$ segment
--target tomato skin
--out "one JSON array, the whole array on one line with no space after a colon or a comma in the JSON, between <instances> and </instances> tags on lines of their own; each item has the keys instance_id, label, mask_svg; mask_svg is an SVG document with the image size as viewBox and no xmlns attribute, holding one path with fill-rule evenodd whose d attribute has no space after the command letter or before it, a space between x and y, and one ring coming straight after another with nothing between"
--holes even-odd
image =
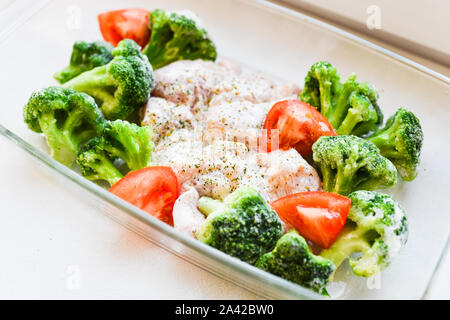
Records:
<instances>
[{"instance_id":1,"label":"tomato skin","mask_svg":"<svg viewBox=\"0 0 450 320\"><path fill-rule=\"evenodd\" d=\"M119 197L133 205L147 212L153 216L166 223L173 226L173 218L172 214L173 206L179 194L177 178L171 167L153 166L130 172L110 188L109 191Z\"/></svg>"},{"instance_id":2,"label":"tomato skin","mask_svg":"<svg viewBox=\"0 0 450 320\"><path fill-rule=\"evenodd\" d=\"M346 197L330 192L313 191L315 192L305 192L293 194L279 199L270 204L278 214L282 220L290 224L303 236L321 247L325 249L329 248L343 228L345 224L351 204L351 200Z\"/></svg>"},{"instance_id":3,"label":"tomato skin","mask_svg":"<svg viewBox=\"0 0 450 320\"><path fill-rule=\"evenodd\" d=\"M123 9L121 10L115 10L99 14L98 17L99 24L102 35L105 41L109 42L115 46L123 39L131 39L137 42L143 48L148 42L150 37L149 20L150 11L143 9Z\"/></svg>"},{"instance_id":4,"label":"tomato skin","mask_svg":"<svg viewBox=\"0 0 450 320\"><path fill-rule=\"evenodd\" d=\"M275 129L279 129L278 148L284 150L294 148L303 156L307 156L312 154L312 146L317 139L324 135L331 136L335 136L336 132L326 118L318 111L313 107L306 103L299 100L283 100L274 104L266 117L263 127L267 131L263 133L262 141L267 141L267 153L276 149L276 142L273 147L271 130Z\"/></svg>"}]
</instances>

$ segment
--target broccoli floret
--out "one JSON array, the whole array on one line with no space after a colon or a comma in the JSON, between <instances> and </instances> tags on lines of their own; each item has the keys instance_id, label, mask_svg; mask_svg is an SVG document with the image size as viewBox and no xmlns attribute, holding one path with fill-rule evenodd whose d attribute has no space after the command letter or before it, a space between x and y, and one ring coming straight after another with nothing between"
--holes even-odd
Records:
<instances>
[{"instance_id":1,"label":"broccoli floret","mask_svg":"<svg viewBox=\"0 0 450 320\"><path fill-rule=\"evenodd\" d=\"M361 136L377 129L383 121L383 115L377 103L378 98L378 94L370 84L357 82L356 75L352 75L341 85L340 78L335 67L328 62L321 61L314 64L309 71L305 79L305 87L301 94L301 99L319 110L336 130L338 134L344 135L349 134Z\"/></svg>"},{"instance_id":2,"label":"broccoli floret","mask_svg":"<svg viewBox=\"0 0 450 320\"><path fill-rule=\"evenodd\" d=\"M356 81L356 75L351 75L342 86L342 90L331 117L332 124L336 129L338 134L345 135L350 134L360 136L377 129L383 121L383 115L377 103L378 98L378 94L370 84L366 83L360 83Z\"/></svg>"},{"instance_id":3,"label":"broccoli floret","mask_svg":"<svg viewBox=\"0 0 450 320\"><path fill-rule=\"evenodd\" d=\"M155 70L178 60L192 60L201 59L214 61L217 56L216 47L208 35L206 30L202 28L196 21L191 12L173 12L171 13L158 9L151 12L149 19L149 27L151 31L150 41L144 49L143 52L148 58Z\"/></svg>"},{"instance_id":4,"label":"broccoli floret","mask_svg":"<svg viewBox=\"0 0 450 320\"><path fill-rule=\"evenodd\" d=\"M100 110L96 104L93 98L83 93L78 93L72 90L59 87L49 87L37 91L32 94L28 102L23 109L24 120L30 129L38 133L44 133L48 144L51 150L51 156L56 160L67 166L71 165L74 161L81 146L90 139L100 134L104 126L105 121Z\"/></svg>"},{"instance_id":5,"label":"broccoli floret","mask_svg":"<svg viewBox=\"0 0 450 320\"><path fill-rule=\"evenodd\" d=\"M222 207L214 202L214 206L213 210L209 210L202 206L203 213L213 211L207 217L205 221L199 228L196 233L197 239L211 246L243 261L254 264L261 255L272 250L282 233L282 225L281 221L276 213L261 196L257 191L249 187L241 187L229 195L225 198ZM207 203L202 199L203 204Z\"/></svg>"},{"instance_id":6,"label":"broccoli floret","mask_svg":"<svg viewBox=\"0 0 450 320\"><path fill-rule=\"evenodd\" d=\"M375 275L387 267L400 250L406 243L408 236L408 225L405 212L401 206L391 197L385 194L371 191L357 191L349 195L352 203L347 219L353 223L344 231L330 248L321 252L320 256L332 260L337 268L345 259L349 258L349 264L355 275L366 277ZM354 258L349 256L353 254L358 254L361 256Z\"/></svg>"},{"instance_id":7,"label":"broccoli floret","mask_svg":"<svg viewBox=\"0 0 450 320\"><path fill-rule=\"evenodd\" d=\"M322 177L324 190L341 194L346 195L353 191L360 190L372 190L386 188L394 186L397 181L397 171L394 165L387 159L380 154L378 148L373 144L365 139L354 136L344 135L340 136L323 136L318 139L313 146L313 160L320 170Z\"/></svg>"},{"instance_id":8,"label":"broccoli floret","mask_svg":"<svg viewBox=\"0 0 450 320\"><path fill-rule=\"evenodd\" d=\"M105 65L113 59L112 51L114 47L109 43L102 41L88 42L82 41L78 41L74 43L69 65L60 71L54 74L54 78L60 83L62 84L84 72L92 69L96 67Z\"/></svg>"},{"instance_id":9,"label":"broccoli floret","mask_svg":"<svg viewBox=\"0 0 450 320\"><path fill-rule=\"evenodd\" d=\"M154 147L152 140L152 131L151 127L147 126L140 127L132 123L120 120L116 120L107 122L101 135L90 140L81 150L77 158L77 162L81 169L83 176L91 180L106 180L112 185L123 177L122 173L114 165L115 160L120 159L124 161L130 170L135 171L150 166L151 162L151 154Z\"/></svg>"},{"instance_id":10,"label":"broccoli floret","mask_svg":"<svg viewBox=\"0 0 450 320\"><path fill-rule=\"evenodd\" d=\"M325 117L332 112L333 106L335 105L340 93L341 89L340 77L335 67L328 62L324 61L319 61L312 65L305 79L305 83L303 91L301 93L301 100L318 109Z\"/></svg>"},{"instance_id":11,"label":"broccoli floret","mask_svg":"<svg viewBox=\"0 0 450 320\"><path fill-rule=\"evenodd\" d=\"M64 84L65 87L73 89L77 91L84 92L94 97L101 108L103 113L106 118L111 120L120 119L124 120L132 113L146 103L154 86L154 77L152 68L146 56L140 54L140 48L133 40L125 39L120 42L112 52L114 58L107 64L82 73L76 77Z\"/></svg>"},{"instance_id":12,"label":"broccoli floret","mask_svg":"<svg viewBox=\"0 0 450 320\"><path fill-rule=\"evenodd\" d=\"M406 181L412 181L417 175L417 168L419 164L421 150L423 142L423 132L418 118L413 113L400 107L393 116L389 118L384 128L380 129L367 139L376 145L380 149L380 153L385 157L391 160L396 167L401 178Z\"/></svg>"},{"instance_id":13,"label":"broccoli floret","mask_svg":"<svg viewBox=\"0 0 450 320\"><path fill-rule=\"evenodd\" d=\"M291 230L280 238L272 252L264 254L257 260L256 267L313 290L322 294L326 294L325 287L328 283L330 278L334 271L335 267L332 261L319 256L314 255L310 250L304 238L298 234L296 230Z\"/></svg>"},{"instance_id":14,"label":"broccoli floret","mask_svg":"<svg viewBox=\"0 0 450 320\"><path fill-rule=\"evenodd\" d=\"M77 162L79 165L83 176L92 181L104 180L113 185L123 177L123 174L118 170L114 164L114 157L104 150L104 138L100 137L96 137L92 139L81 149L77 158Z\"/></svg>"}]
</instances>

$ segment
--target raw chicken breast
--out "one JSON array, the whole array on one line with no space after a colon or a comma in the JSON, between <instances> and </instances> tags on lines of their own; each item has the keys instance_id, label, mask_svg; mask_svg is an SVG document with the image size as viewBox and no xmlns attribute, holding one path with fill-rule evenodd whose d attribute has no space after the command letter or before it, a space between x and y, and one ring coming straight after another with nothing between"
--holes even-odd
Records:
<instances>
[{"instance_id":1,"label":"raw chicken breast","mask_svg":"<svg viewBox=\"0 0 450 320\"><path fill-rule=\"evenodd\" d=\"M190 186L183 188L188 190L181 194L175 202L173 209L173 214L174 228L192 237L195 237L195 233L199 227L205 219L205 217L197 208L197 204L199 197L199 195L195 188Z\"/></svg>"},{"instance_id":2,"label":"raw chicken breast","mask_svg":"<svg viewBox=\"0 0 450 320\"><path fill-rule=\"evenodd\" d=\"M176 131L175 133L163 141L155 148L154 157L154 163L158 165L166 165L172 167L178 178L179 184L183 184L187 182L192 182L200 195L205 195L217 198L222 198L237 188L241 179L244 175L246 164L244 160L247 154L247 149L244 144L227 141L216 141L212 144L204 147L200 144L194 143L189 139L194 136L194 132L180 131Z\"/></svg>"},{"instance_id":3,"label":"raw chicken breast","mask_svg":"<svg viewBox=\"0 0 450 320\"><path fill-rule=\"evenodd\" d=\"M267 154L258 151L257 139L262 135L260 130L267 114L275 101L286 98L296 98L300 92L298 86L274 82L257 73L241 74L239 68L231 63L215 63L207 61L197 60L195 61L178 61L160 69L155 72L156 86L144 111L142 125L149 125L154 128L156 145L153 155L153 164L172 167L177 176L180 186L187 183L193 186L200 196L208 196L221 199L242 185L251 186L258 190L266 200L272 201L289 194L305 191L321 190L321 182L315 170L294 150L284 151L280 150Z\"/></svg>"},{"instance_id":4,"label":"raw chicken breast","mask_svg":"<svg viewBox=\"0 0 450 320\"><path fill-rule=\"evenodd\" d=\"M281 84L270 80L258 73L244 74L240 75L240 70L231 63L223 63L217 64L210 61L196 60L194 61L182 60L173 63L155 71L156 84L151 96L160 97L175 103L185 104L192 107L194 114L205 109L209 105L221 104L226 102L239 101L249 101L253 103L258 103L275 101L284 98L293 97L297 98L301 90L298 86L291 84Z\"/></svg>"},{"instance_id":5,"label":"raw chicken breast","mask_svg":"<svg viewBox=\"0 0 450 320\"><path fill-rule=\"evenodd\" d=\"M205 114L205 141L224 140L245 143L250 150L257 151L257 139L261 134L261 129L266 116L271 107L270 103L261 103L255 104L248 101L236 101L229 103L225 103L211 106Z\"/></svg>"},{"instance_id":6,"label":"raw chicken breast","mask_svg":"<svg viewBox=\"0 0 450 320\"><path fill-rule=\"evenodd\" d=\"M268 79L261 74L257 73L253 73L249 74L236 75L230 74L226 77L213 88L213 94L210 102L210 106L237 101L248 101L254 103L258 103L271 102L286 98L298 98L301 90L298 86L291 84L282 84Z\"/></svg>"},{"instance_id":7,"label":"raw chicken breast","mask_svg":"<svg viewBox=\"0 0 450 320\"><path fill-rule=\"evenodd\" d=\"M159 143L155 149L154 156L154 165L166 165L172 167L177 176L180 185L189 182L193 184L200 195L221 199L241 186L251 186L259 191L266 200L272 201L289 194L306 191L320 190L321 184L318 174L301 156L295 149L285 151L279 150L269 153L261 153L249 152L247 147L243 143L228 141L215 141L207 146L202 146L201 141L194 139L195 132L186 130L178 130Z\"/></svg>"},{"instance_id":8,"label":"raw chicken breast","mask_svg":"<svg viewBox=\"0 0 450 320\"><path fill-rule=\"evenodd\" d=\"M224 65L219 65L210 61L196 60L192 61L188 60L177 61L155 71L155 87L152 92L152 96L160 97L175 103L188 105L194 109L194 112L198 112L208 105L212 90L219 83L227 76L235 71L228 68Z\"/></svg>"},{"instance_id":9,"label":"raw chicken breast","mask_svg":"<svg viewBox=\"0 0 450 320\"><path fill-rule=\"evenodd\" d=\"M143 110L143 119L141 125L147 125L152 127L153 131L153 141L157 144L161 137L169 135L176 129L193 129L196 121L194 116L191 111L189 106L181 104L177 104L161 98L151 97L147 103Z\"/></svg>"},{"instance_id":10,"label":"raw chicken breast","mask_svg":"<svg viewBox=\"0 0 450 320\"><path fill-rule=\"evenodd\" d=\"M268 153L256 153L251 156L250 162L256 163L260 173L264 178L267 183L266 193L269 195L270 201L275 200L293 193L321 190L321 181L315 169L305 161L299 153L294 148L286 151L282 150L278 150Z\"/></svg>"}]
</instances>

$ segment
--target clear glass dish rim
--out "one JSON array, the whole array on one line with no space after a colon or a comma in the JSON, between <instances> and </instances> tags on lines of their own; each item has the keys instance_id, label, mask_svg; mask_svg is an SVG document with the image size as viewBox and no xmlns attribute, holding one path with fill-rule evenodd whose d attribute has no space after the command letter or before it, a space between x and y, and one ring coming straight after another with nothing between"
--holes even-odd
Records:
<instances>
[{"instance_id":1,"label":"clear glass dish rim","mask_svg":"<svg viewBox=\"0 0 450 320\"><path fill-rule=\"evenodd\" d=\"M296 298L317 299L325 298L305 288L268 273L223 253L181 233L110 193L105 189L86 179L71 169L66 167L53 159L49 155L30 144L0 123L0 134L28 154L48 167L54 170L75 184L119 209L130 216L162 233L166 236L211 259L221 262L234 271L256 280L283 292L289 296ZM263 0L236 0L268 9L285 15L292 19L298 19L348 40L354 42L360 46L368 48L429 76L445 84L450 84L449 78L442 74L400 55L350 33L304 14L285 7L279 4ZM54 0L36 1L36 5L28 7L20 17L9 22L0 34L0 43L33 16ZM157 245L174 254L182 259L260 296L265 297L262 293L243 286L242 284L209 269L155 240L154 241ZM449 240L447 240L421 297L425 298L442 261L442 257L449 247Z\"/></svg>"},{"instance_id":2,"label":"clear glass dish rim","mask_svg":"<svg viewBox=\"0 0 450 320\"><path fill-rule=\"evenodd\" d=\"M219 261L234 271L282 291L289 296L297 298L316 299L325 299L325 297L315 293L310 290L263 271L249 264L245 263L222 252L185 235L145 212L114 195L98 185L86 179L73 170L59 163L44 152L39 150L0 124L0 135L10 141L44 165L54 170L75 184L124 212L133 218L139 221L150 226L157 231L162 233L166 236L211 259ZM205 267L200 263L194 261L159 242L153 239L154 243L181 258L211 273L235 284L244 289L266 298L272 298L271 294L265 295L261 292L252 290L244 286L239 282L224 276ZM137 230L129 226L119 222L122 225L140 234Z\"/></svg>"}]
</instances>

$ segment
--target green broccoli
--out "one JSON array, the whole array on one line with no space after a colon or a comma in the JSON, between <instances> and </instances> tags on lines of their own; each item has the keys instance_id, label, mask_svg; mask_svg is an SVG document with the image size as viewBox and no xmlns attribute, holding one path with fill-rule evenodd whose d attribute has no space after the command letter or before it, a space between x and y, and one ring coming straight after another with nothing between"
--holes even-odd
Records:
<instances>
[{"instance_id":1,"label":"green broccoli","mask_svg":"<svg viewBox=\"0 0 450 320\"><path fill-rule=\"evenodd\" d=\"M351 75L342 85L340 82L340 77L337 72L336 68L327 62L322 61L314 64L309 71L305 79L305 87L301 94L301 99L319 110L336 130L338 134L345 135L354 135L361 136L377 129L383 121L383 115L377 103L378 98L378 94L370 84L357 82L355 74Z\"/></svg>"},{"instance_id":2,"label":"green broccoli","mask_svg":"<svg viewBox=\"0 0 450 320\"><path fill-rule=\"evenodd\" d=\"M154 77L152 68L146 56L140 54L140 48L133 40L125 39L120 42L112 52L114 58L107 64L82 73L64 84L64 87L70 88L80 92L84 92L94 97L100 106L105 117L111 120L120 119L124 120L136 110L144 105L149 98L150 93L154 86Z\"/></svg>"},{"instance_id":3,"label":"green broccoli","mask_svg":"<svg viewBox=\"0 0 450 320\"><path fill-rule=\"evenodd\" d=\"M345 135L353 134L352 135L360 136L377 129L383 121L383 115L377 103L378 98L378 94L370 84L366 83L360 83L356 81L356 75L351 75L344 83L338 100L335 106L332 118L332 124L337 130L338 134Z\"/></svg>"},{"instance_id":4,"label":"green broccoli","mask_svg":"<svg viewBox=\"0 0 450 320\"><path fill-rule=\"evenodd\" d=\"M238 258L253 265L261 255L272 250L282 233L282 224L277 214L260 195L257 191L249 187L241 187L226 197L221 205L216 202L208 202L214 204L211 210L207 208L208 201L202 198L200 208L205 213L209 213L206 219L196 232L197 239L234 257Z\"/></svg>"},{"instance_id":5,"label":"green broccoli","mask_svg":"<svg viewBox=\"0 0 450 320\"><path fill-rule=\"evenodd\" d=\"M380 155L378 148L370 142L364 139L355 136L343 135L341 136L323 136L318 139L312 147L313 153L313 160L320 170L322 177L324 190L341 194L346 195L353 191L360 190L372 190L386 188L394 186L397 181L397 171L394 165L387 159Z\"/></svg>"},{"instance_id":6,"label":"green broccoli","mask_svg":"<svg viewBox=\"0 0 450 320\"><path fill-rule=\"evenodd\" d=\"M417 168L419 163L421 150L423 142L423 132L419 120L413 113L400 107L393 116L389 118L384 128L381 129L366 139L375 144L380 149L380 153L385 157L391 160L396 167L401 178L406 181L412 181L417 175Z\"/></svg>"},{"instance_id":7,"label":"green broccoli","mask_svg":"<svg viewBox=\"0 0 450 320\"><path fill-rule=\"evenodd\" d=\"M303 91L301 93L301 100L316 108L325 116L331 113L334 105L335 105L340 93L341 89L340 77L337 71L337 69L328 62L324 61L319 61L312 65L305 79L305 83Z\"/></svg>"},{"instance_id":8,"label":"green broccoli","mask_svg":"<svg viewBox=\"0 0 450 320\"><path fill-rule=\"evenodd\" d=\"M158 9L151 12L149 19L149 27L151 31L151 37L143 52L148 58L155 70L178 60L192 60L201 59L214 61L217 56L216 47L208 35L206 30L201 27L192 17L192 13L188 12L173 12L171 13Z\"/></svg>"},{"instance_id":9,"label":"green broccoli","mask_svg":"<svg viewBox=\"0 0 450 320\"><path fill-rule=\"evenodd\" d=\"M320 255L325 258L330 259L338 267L345 259L349 258L349 264L355 275L359 276L368 277L375 275L387 267L400 250L406 243L408 236L408 225L406 215L402 207L391 197L385 194L371 191L357 191L348 195L352 202L348 217L351 222L350 226L344 230L333 245L329 249L322 251ZM361 255L355 258L350 255L359 253Z\"/></svg>"},{"instance_id":10,"label":"green broccoli","mask_svg":"<svg viewBox=\"0 0 450 320\"><path fill-rule=\"evenodd\" d=\"M48 144L51 150L51 156L58 161L67 166L71 165L74 161L81 146L93 137L97 136L102 131L105 121L100 110L96 104L93 98L83 93L78 93L70 89L58 87L50 87L34 92L25 106L23 110L24 121L32 131L39 133L44 133Z\"/></svg>"},{"instance_id":11,"label":"green broccoli","mask_svg":"<svg viewBox=\"0 0 450 320\"><path fill-rule=\"evenodd\" d=\"M152 140L152 131L151 127L147 126L140 127L132 123L120 120L107 121L107 122L101 135L90 140L80 151L77 158L77 162L81 169L83 176L91 180L103 180L107 181L112 185L123 177L122 173L115 166L115 160L120 159L124 161L130 170L135 171L150 166L151 162L151 154L154 147Z\"/></svg>"},{"instance_id":12,"label":"green broccoli","mask_svg":"<svg viewBox=\"0 0 450 320\"><path fill-rule=\"evenodd\" d=\"M256 267L313 290L322 294L326 294L325 288L328 283L331 276L335 270L335 266L331 260L315 255L311 252L304 238L298 234L296 230L291 230L280 238L272 251L261 256L256 263Z\"/></svg>"},{"instance_id":13,"label":"green broccoli","mask_svg":"<svg viewBox=\"0 0 450 320\"><path fill-rule=\"evenodd\" d=\"M124 176L119 169L114 164L114 158L107 152L103 150L104 139L100 137L95 137L88 142L80 151L77 158L77 162L80 167L83 176L92 181L98 181L103 180L108 182L112 186Z\"/></svg>"},{"instance_id":14,"label":"green broccoli","mask_svg":"<svg viewBox=\"0 0 450 320\"><path fill-rule=\"evenodd\" d=\"M114 47L109 43L102 41L88 42L82 41L78 41L74 43L69 65L60 71L54 74L54 78L60 83L62 84L84 72L92 69L96 67L105 65L113 59L112 51Z\"/></svg>"}]
</instances>

